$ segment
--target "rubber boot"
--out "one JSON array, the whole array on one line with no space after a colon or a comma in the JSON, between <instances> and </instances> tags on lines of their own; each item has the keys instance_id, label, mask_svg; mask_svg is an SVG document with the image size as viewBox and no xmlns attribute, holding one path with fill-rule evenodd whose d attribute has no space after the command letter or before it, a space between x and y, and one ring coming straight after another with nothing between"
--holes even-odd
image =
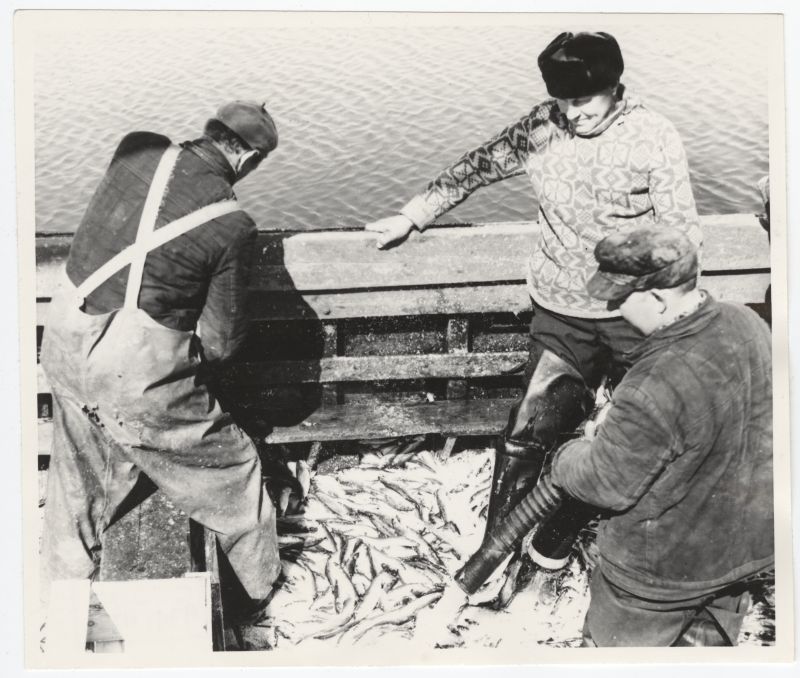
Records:
<instances>
[{"instance_id":1,"label":"rubber boot","mask_svg":"<svg viewBox=\"0 0 800 678\"><path fill-rule=\"evenodd\" d=\"M548 451L543 445L535 443L522 443L501 438L496 441L494 465L484 538L491 533L521 499L533 489L544 465Z\"/></svg>"},{"instance_id":2,"label":"rubber boot","mask_svg":"<svg viewBox=\"0 0 800 678\"><path fill-rule=\"evenodd\" d=\"M495 460L484 540L534 486L540 475L549 453L578 426L589 413L592 402L591 394L586 387L580 374L569 363L546 349L540 357L523 398L512 407L504 438L497 441L495 448Z\"/></svg>"},{"instance_id":3,"label":"rubber boot","mask_svg":"<svg viewBox=\"0 0 800 678\"><path fill-rule=\"evenodd\" d=\"M482 544L471 560L481 573L496 557L493 537L509 514L534 488L550 452L561 442L566 439L589 413L593 402L591 395L578 371L564 360L546 349L538 361L525 394L512 408L505 436L496 446L495 461L486 527ZM484 581L503 559L502 558L485 574ZM485 555L487 562L478 568L478 563ZM519 548L523 534L513 548ZM535 520L529 527L534 528Z\"/></svg>"}]
</instances>

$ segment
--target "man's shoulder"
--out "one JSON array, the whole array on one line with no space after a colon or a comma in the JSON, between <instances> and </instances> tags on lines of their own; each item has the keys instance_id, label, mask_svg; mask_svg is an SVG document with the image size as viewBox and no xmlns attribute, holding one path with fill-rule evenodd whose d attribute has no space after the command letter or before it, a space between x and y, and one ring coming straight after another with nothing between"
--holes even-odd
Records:
<instances>
[{"instance_id":1,"label":"man's shoulder","mask_svg":"<svg viewBox=\"0 0 800 678\"><path fill-rule=\"evenodd\" d=\"M719 310L719 318L718 322L732 327L732 331L742 334L742 338L747 338L748 336L755 336L770 337L770 332L769 325L755 310L743 304L731 302L717 301L717 306Z\"/></svg>"},{"instance_id":2,"label":"man's shoulder","mask_svg":"<svg viewBox=\"0 0 800 678\"><path fill-rule=\"evenodd\" d=\"M677 131L673 123L664 115L658 111L650 108L637 98L632 97L626 101L626 118L633 123L639 129L647 131L651 135L661 136L671 134L677 134Z\"/></svg>"},{"instance_id":3,"label":"man's shoulder","mask_svg":"<svg viewBox=\"0 0 800 678\"><path fill-rule=\"evenodd\" d=\"M258 234L258 230L255 222L249 214L243 209L237 210L211 220L207 225L206 232L221 250L235 250L247 244L254 242ZM207 237L198 232L198 237L204 238Z\"/></svg>"},{"instance_id":4,"label":"man's shoulder","mask_svg":"<svg viewBox=\"0 0 800 678\"><path fill-rule=\"evenodd\" d=\"M558 125L563 117L561 113L556 99L550 98L535 104L526 117L530 120L539 123L550 123Z\"/></svg>"},{"instance_id":5,"label":"man's shoulder","mask_svg":"<svg viewBox=\"0 0 800 678\"><path fill-rule=\"evenodd\" d=\"M710 369L725 373L729 367L732 357L742 352L744 346L750 346L753 340L764 345L766 351L770 348L769 327L756 312L742 304L719 301L713 298L710 302L713 315L698 331L678 337L636 362L629 373L638 377L639 385L646 384L645 391L653 384L674 384L677 391L699 374L708 374Z\"/></svg>"},{"instance_id":6,"label":"man's shoulder","mask_svg":"<svg viewBox=\"0 0 800 678\"><path fill-rule=\"evenodd\" d=\"M535 105L517 124L522 126L528 136L528 140L532 147L540 149L547 144L552 134L560 135L568 133L568 124L565 117L561 112L556 99L547 99Z\"/></svg>"},{"instance_id":7,"label":"man's shoulder","mask_svg":"<svg viewBox=\"0 0 800 678\"><path fill-rule=\"evenodd\" d=\"M162 151L171 144L171 140L167 136L156 133L145 131L136 131L128 134L121 140L115 153L115 157L132 154L149 150L158 151Z\"/></svg>"},{"instance_id":8,"label":"man's shoulder","mask_svg":"<svg viewBox=\"0 0 800 678\"><path fill-rule=\"evenodd\" d=\"M650 351L635 361L617 388L624 395L636 402L644 402L661 407L666 403L673 401L677 404L681 399L680 394L684 391L683 387L691 381L691 375L696 374L695 363L706 361L705 350L699 350L696 338L685 338L678 338L656 350Z\"/></svg>"}]
</instances>

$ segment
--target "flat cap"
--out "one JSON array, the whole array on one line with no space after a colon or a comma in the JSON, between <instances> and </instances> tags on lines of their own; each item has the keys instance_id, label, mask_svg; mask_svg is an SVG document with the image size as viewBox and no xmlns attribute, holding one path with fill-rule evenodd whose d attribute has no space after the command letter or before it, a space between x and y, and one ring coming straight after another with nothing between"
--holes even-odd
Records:
<instances>
[{"instance_id":1,"label":"flat cap","mask_svg":"<svg viewBox=\"0 0 800 678\"><path fill-rule=\"evenodd\" d=\"M225 104L219 108L216 114L216 118L240 137L253 149L265 155L275 149L278 144L278 136L277 129L273 120L266 110L265 105L250 101L237 100Z\"/></svg>"},{"instance_id":2,"label":"flat cap","mask_svg":"<svg viewBox=\"0 0 800 678\"><path fill-rule=\"evenodd\" d=\"M675 287L696 277L698 270L698 249L684 233L674 228L646 227L607 236L597 244L594 254L600 269L587 281L587 291L592 297L602 300L621 300L633 292L651 289L666 289Z\"/></svg>"}]
</instances>

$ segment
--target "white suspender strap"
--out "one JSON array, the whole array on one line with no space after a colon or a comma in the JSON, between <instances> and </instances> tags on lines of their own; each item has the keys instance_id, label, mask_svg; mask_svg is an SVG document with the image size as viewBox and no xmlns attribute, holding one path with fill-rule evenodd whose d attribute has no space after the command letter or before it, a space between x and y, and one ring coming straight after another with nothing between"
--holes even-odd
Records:
<instances>
[{"instance_id":1,"label":"white suspender strap","mask_svg":"<svg viewBox=\"0 0 800 678\"><path fill-rule=\"evenodd\" d=\"M156 215L164 193L165 185L161 187L158 200L153 208L151 198L155 195L156 179L163 180L158 174L164 165L163 155L147 197L136 241L120 252L93 273L78 287L77 294L84 299L102 284L129 264L131 265L126 294L125 305L132 303L134 309L137 305L145 258L149 252L187 232L207 222L238 210L239 206L236 200L228 200L211 204L182 217L154 231L151 226L155 221L155 216L149 229L145 228L146 234L143 234L144 218L148 210L155 209ZM180 148L172 145L164 155L176 149L165 177L168 179ZM133 278L135 270L137 278Z\"/></svg>"},{"instance_id":2,"label":"white suspender strap","mask_svg":"<svg viewBox=\"0 0 800 678\"><path fill-rule=\"evenodd\" d=\"M151 251L181 235L207 222L233 212L240 209L236 200L227 200L206 206L174 221L151 233L149 238L145 241L139 240L120 252L93 273L78 287L78 295L83 299L140 255L142 259Z\"/></svg>"},{"instance_id":3,"label":"white suspender strap","mask_svg":"<svg viewBox=\"0 0 800 678\"><path fill-rule=\"evenodd\" d=\"M163 154L155 171L143 209L140 220L135 243L145 242L153 232L159 209L170 177L181 148L175 145L170 145ZM146 254L137 248L136 255L131 262L126 290L124 306L128 308L137 308Z\"/></svg>"}]
</instances>

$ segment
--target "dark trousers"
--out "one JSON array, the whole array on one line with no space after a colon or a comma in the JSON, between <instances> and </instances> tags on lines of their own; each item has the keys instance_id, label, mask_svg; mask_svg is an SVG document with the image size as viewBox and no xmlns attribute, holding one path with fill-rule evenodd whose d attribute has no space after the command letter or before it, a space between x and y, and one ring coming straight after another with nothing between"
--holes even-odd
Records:
<instances>
[{"instance_id":1,"label":"dark trousers","mask_svg":"<svg viewBox=\"0 0 800 678\"><path fill-rule=\"evenodd\" d=\"M709 596L677 601L660 601L639 597L615 585L606 578L600 565L593 573L590 590L591 600L584 624L584 646L617 647L719 646L736 645L743 620L750 604L750 595L742 585L731 587Z\"/></svg>"},{"instance_id":2,"label":"dark trousers","mask_svg":"<svg viewBox=\"0 0 800 678\"><path fill-rule=\"evenodd\" d=\"M531 344L528 368L529 379L543 351L549 350L571 364L582 376L588 389L596 389L605 375L613 382L617 384L631 364L626 354L644 339L643 335L620 317L597 319L578 318L554 313L533 302L533 316L530 327Z\"/></svg>"}]
</instances>

